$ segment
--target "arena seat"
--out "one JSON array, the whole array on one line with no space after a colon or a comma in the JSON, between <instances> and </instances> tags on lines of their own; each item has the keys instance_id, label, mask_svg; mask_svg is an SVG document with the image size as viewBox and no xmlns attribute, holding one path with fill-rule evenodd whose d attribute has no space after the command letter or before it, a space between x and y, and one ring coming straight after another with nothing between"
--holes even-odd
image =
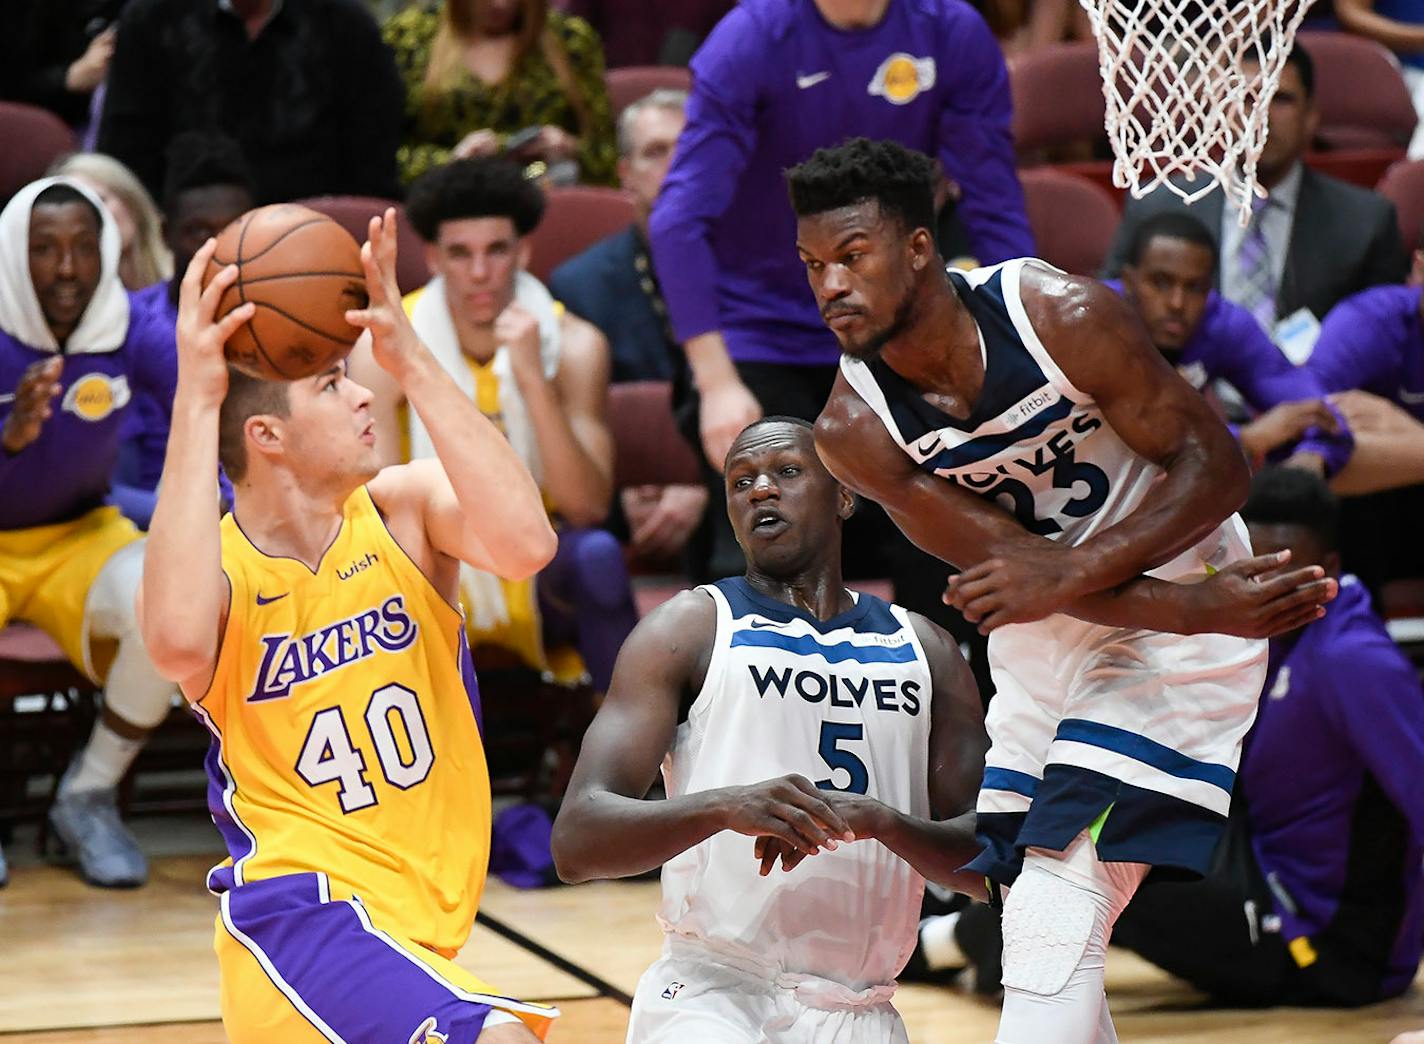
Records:
<instances>
[{"instance_id":1,"label":"arena seat","mask_svg":"<svg viewBox=\"0 0 1424 1044\"><path fill-rule=\"evenodd\" d=\"M1412 251L1424 247L1424 240L1420 237L1421 227L1424 223L1424 160L1398 162L1389 168L1379 182L1376 190L1396 206L1402 236L1407 250Z\"/></svg>"},{"instance_id":2,"label":"arena seat","mask_svg":"<svg viewBox=\"0 0 1424 1044\"><path fill-rule=\"evenodd\" d=\"M659 88L689 90L691 86L691 73L687 68L679 66L630 66L610 69L605 73L605 80L613 118L615 123L622 111L634 102Z\"/></svg>"},{"instance_id":3,"label":"arena seat","mask_svg":"<svg viewBox=\"0 0 1424 1044\"><path fill-rule=\"evenodd\" d=\"M0 823L22 820L39 821L44 836L44 813L57 782L92 726L97 687L72 666L58 645L42 631L25 623L13 623L0 630ZM32 777L50 778L51 786L44 796L33 796L27 784Z\"/></svg>"},{"instance_id":4,"label":"arena seat","mask_svg":"<svg viewBox=\"0 0 1424 1044\"><path fill-rule=\"evenodd\" d=\"M1021 158L1031 159L1045 150L1105 140L1105 106L1096 44L1090 41L1045 45L1016 56L1007 64L1013 104L1012 136Z\"/></svg>"},{"instance_id":5,"label":"arena seat","mask_svg":"<svg viewBox=\"0 0 1424 1044\"><path fill-rule=\"evenodd\" d=\"M529 238L531 253L528 271L546 282L550 274L559 264L604 238L628 227L636 219L633 198L621 189L577 185L548 189L547 204L542 221Z\"/></svg>"},{"instance_id":6,"label":"arena seat","mask_svg":"<svg viewBox=\"0 0 1424 1044\"><path fill-rule=\"evenodd\" d=\"M1020 178L1024 191L1027 215L1038 246L1038 256L1067 272L1083 275L1096 275L1109 251L1121 216L1113 196L1093 181L1079 175L1048 167L1020 170Z\"/></svg>"},{"instance_id":7,"label":"arena seat","mask_svg":"<svg viewBox=\"0 0 1424 1044\"><path fill-rule=\"evenodd\" d=\"M43 176L56 158L77 148L74 132L61 119L44 109L14 102L0 102L0 205L7 201L24 185Z\"/></svg>"},{"instance_id":8,"label":"arena seat","mask_svg":"<svg viewBox=\"0 0 1424 1044\"><path fill-rule=\"evenodd\" d=\"M397 253L397 279L401 292L405 294L424 285L431 278L425 259L425 244L406 218L403 207L397 202L376 197L335 195L309 198L295 202L327 215L347 230L360 242L365 243L370 218L383 213L388 206L397 207L398 238Z\"/></svg>"},{"instance_id":9,"label":"arena seat","mask_svg":"<svg viewBox=\"0 0 1424 1044\"><path fill-rule=\"evenodd\" d=\"M1393 53L1377 42L1343 32L1311 31L1299 33L1298 42L1312 58L1316 75L1315 97L1321 120L1317 138L1320 147L1331 150L1406 147L1418 120L1409 91Z\"/></svg>"}]
</instances>

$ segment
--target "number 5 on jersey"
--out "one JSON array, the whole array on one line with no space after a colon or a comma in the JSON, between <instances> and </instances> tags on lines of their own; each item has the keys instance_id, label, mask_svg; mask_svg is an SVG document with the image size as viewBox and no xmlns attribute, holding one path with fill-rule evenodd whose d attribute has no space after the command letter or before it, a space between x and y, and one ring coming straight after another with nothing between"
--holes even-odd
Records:
<instances>
[{"instance_id":1,"label":"number 5 on jersey","mask_svg":"<svg viewBox=\"0 0 1424 1044\"><path fill-rule=\"evenodd\" d=\"M433 766L434 753L416 692L394 683L373 691L363 718L380 768L387 782L403 791L424 781ZM338 796L343 813L349 813L378 804L377 796L367 777L367 756L354 743L339 705L316 712L295 768L304 781L314 787L334 782L339 783ZM398 743L392 718L399 718L409 752L408 759Z\"/></svg>"},{"instance_id":2,"label":"number 5 on jersey","mask_svg":"<svg viewBox=\"0 0 1424 1044\"><path fill-rule=\"evenodd\" d=\"M869 782L868 770L862 759L850 750L841 747L841 741L860 740L864 739L864 727L862 723L822 721L818 752L823 761L833 770L832 777L815 781L816 787L823 790L836 790L860 794L867 794ZM833 772L838 769L846 771L849 780L846 786L837 786Z\"/></svg>"}]
</instances>

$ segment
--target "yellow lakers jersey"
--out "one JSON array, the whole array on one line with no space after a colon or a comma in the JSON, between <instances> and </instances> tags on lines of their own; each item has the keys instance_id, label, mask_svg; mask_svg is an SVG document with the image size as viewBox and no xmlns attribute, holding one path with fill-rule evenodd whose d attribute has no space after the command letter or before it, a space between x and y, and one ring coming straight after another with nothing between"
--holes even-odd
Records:
<instances>
[{"instance_id":1,"label":"yellow lakers jersey","mask_svg":"<svg viewBox=\"0 0 1424 1044\"><path fill-rule=\"evenodd\" d=\"M195 707L215 736L208 759L210 805L231 856L209 874L209 888L218 892L277 875L318 871L329 875L333 899L358 896L377 922L396 926L405 936L450 956L464 943L474 919L487 870L491 817L488 771L477 722L478 692L460 613L448 604L392 537L364 486L345 502L341 529L314 572L298 560L265 556L250 543L231 514L222 519L222 565L231 585L231 602L213 682Z\"/></svg>"}]
</instances>

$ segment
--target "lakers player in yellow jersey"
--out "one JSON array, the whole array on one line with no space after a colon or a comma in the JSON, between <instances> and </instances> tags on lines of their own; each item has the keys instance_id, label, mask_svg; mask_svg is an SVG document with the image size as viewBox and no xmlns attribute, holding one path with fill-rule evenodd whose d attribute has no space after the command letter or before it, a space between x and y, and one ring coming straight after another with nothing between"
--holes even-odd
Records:
<instances>
[{"instance_id":1,"label":"lakers player in yellow jersey","mask_svg":"<svg viewBox=\"0 0 1424 1044\"><path fill-rule=\"evenodd\" d=\"M214 248L211 240L195 257L182 282L178 318L179 378L170 437L139 605L145 641L160 671L178 683L215 738L208 760L211 811L231 853L207 878L221 905L216 932L224 1026L236 1044L517 1042L543 1039L557 1009L508 999L450 962L471 929L485 876L490 834L489 780L479 729L478 693L456 598L460 562L513 578L533 574L551 558L556 544L534 481L503 438L441 369L410 327L395 284L395 212L386 211L362 251L371 303L348 318L366 329L374 359L401 387L433 437L437 459L378 470L368 390L347 378L344 362L303 381L266 383L227 370L222 343L251 313L248 304L215 322L216 302L237 275L230 267L203 290L200 282ZM220 457L236 491L234 510L220 521L210 493L213 456Z\"/></svg>"}]
</instances>

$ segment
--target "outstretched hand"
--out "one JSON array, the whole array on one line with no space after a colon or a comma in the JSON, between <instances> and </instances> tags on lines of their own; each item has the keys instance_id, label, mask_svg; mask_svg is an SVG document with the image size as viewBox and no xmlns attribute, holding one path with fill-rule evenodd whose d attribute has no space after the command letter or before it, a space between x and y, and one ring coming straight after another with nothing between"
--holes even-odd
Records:
<instances>
[{"instance_id":1,"label":"outstretched hand","mask_svg":"<svg viewBox=\"0 0 1424 1044\"><path fill-rule=\"evenodd\" d=\"M1190 585L1190 591L1199 604L1194 615L1201 622L1198 631L1233 635L1248 638L1268 638L1296 630L1325 615L1324 606L1337 596L1339 588L1337 580L1326 576L1323 568L1312 566L1286 571L1290 558L1289 550L1234 562L1198 584Z\"/></svg>"},{"instance_id":2,"label":"outstretched hand","mask_svg":"<svg viewBox=\"0 0 1424 1044\"><path fill-rule=\"evenodd\" d=\"M368 304L366 308L346 311L347 322L366 330L371 339L372 355L380 366L399 380L407 366L420 352L420 342L404 309L396 276L397 246L397 222L395 209L391 206L384 214L370 218L367 241L361 248L361 258L367 281Z\"/></svg>"},{"instance_id":3,"label":"outstretched hand","mask_svg":"<svg viewBox=\"0 0 1424 1044\"><path fill-rule=\"evenodd\" d=\"M224 346L235 331L255 315L256 307L251 301L243 303L220 318L215 318L220 301L227 290L238 279L239 269L233 264L219 271L204 288L203 279L216 247L216 240L210 238L193 256L180 284L176 333L178 356L178 394L197 395L209 404L220 404L227 392L228 374Z\"/></svg>"}]
</instances>

